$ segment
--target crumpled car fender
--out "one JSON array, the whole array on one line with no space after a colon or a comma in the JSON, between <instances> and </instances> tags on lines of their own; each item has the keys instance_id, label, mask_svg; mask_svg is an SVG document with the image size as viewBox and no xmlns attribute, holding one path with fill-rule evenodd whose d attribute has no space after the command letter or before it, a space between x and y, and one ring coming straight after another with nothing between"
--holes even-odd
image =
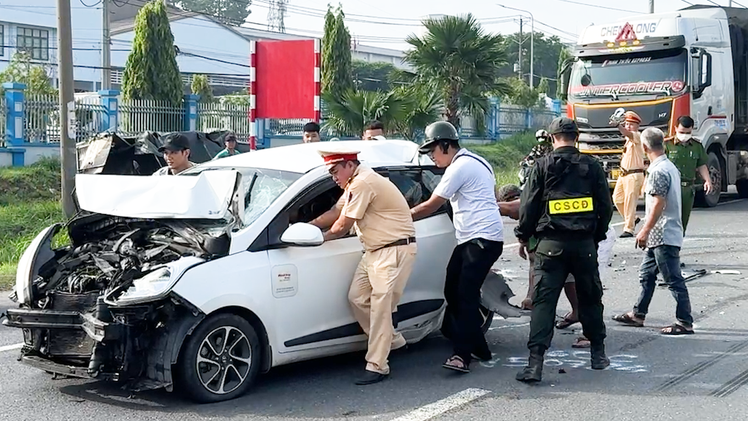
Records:
<instances>
[{"instance_id":1,"label":"crumpled car fender","mask_svg":"<svg viewBox=\"0 0 748 421\"><path fill-rule=\"evenodd\" d=\"M505 278L500 274L490 271L485 280L481 290L482 294L481 301L482 305L496 314L504 318L516 318L531 314L530 312L522 309L509 303L509 299L515 295L507 284Z\"/></svg>"}]
</instances>

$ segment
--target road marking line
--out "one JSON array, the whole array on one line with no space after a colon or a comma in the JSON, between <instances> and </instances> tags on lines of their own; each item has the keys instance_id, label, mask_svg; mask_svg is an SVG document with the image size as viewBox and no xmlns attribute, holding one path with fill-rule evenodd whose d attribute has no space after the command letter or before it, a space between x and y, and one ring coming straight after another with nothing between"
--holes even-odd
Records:
<instances>
[{"instance_id":1,"label":"road marking line","mask_svg":"<svg viewBox=\"0 0 748 421\"><path fill-rule=\"evenodd\" d=\"M17 344L4 346L0 346L0 352L15 350L19 349L23 347L24 343L21 343Z\"/></svg>"},{"instance_id":2,"label":"road marking line","mask_svg":"<svg viewBox=\"0 0 748 421\"><path fill-rule=\"evenodd\" d=\"M519 246L519 243L513 243L511 244L505 245L504 248L505 249L517 247ZM611 224L612 227L621 226L625 224L624 222L620 222L620 223Z\"/></svg>"},{"instance_id":3,"label":"road marking line","mask_svg":"<svg viewBox=\"0 0 748 421\"><path fill-rule=\"evenodd\" d=\"M447 412L476 400L490 393L488 390L474 388L470 388L462 391L443 399L425 406L421 407L402 416L394 419L391 421L424 421L432 419Z\"/></svg>"}]
</instances>

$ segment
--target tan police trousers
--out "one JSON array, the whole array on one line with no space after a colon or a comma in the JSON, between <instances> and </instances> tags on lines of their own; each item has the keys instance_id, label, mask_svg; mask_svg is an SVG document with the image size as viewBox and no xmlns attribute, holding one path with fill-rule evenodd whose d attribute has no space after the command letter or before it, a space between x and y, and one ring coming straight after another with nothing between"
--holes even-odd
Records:
<instances>
[{"instance_id":1,"label":"tan police trousers","mask_svg":"<svg viewBox=\"0 0 748 421\"><path fill-rule=\"evenodd\" d=\"M618 211L624 219L624 231L634 234L635 227L637 202L640 196L645 177L643 173L635 173L619 177L617 180L613 195L613 201Z\"/></svg>"},{"instance_id":2,"label":"tan police trousers","mask_svg":"<svg viewBox=\"0 0 748 421\"><path fill-rule=\"evenodd\" d=\"M354 316L368 337L368 350L366 356L367 370L383 374L389 374L388 357L391 349L397 349L407 345L403 335L394 331L392 314L396 309L412 270L416 255L417 248L416 243L407 245L390 247L370 252L366 251L355 272L348 296Z\"/></svg>"}]
</instances>

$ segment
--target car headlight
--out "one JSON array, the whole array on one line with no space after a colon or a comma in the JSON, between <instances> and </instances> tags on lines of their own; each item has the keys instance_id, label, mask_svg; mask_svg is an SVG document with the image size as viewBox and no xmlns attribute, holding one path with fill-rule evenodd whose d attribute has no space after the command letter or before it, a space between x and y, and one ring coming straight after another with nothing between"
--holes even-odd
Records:
<instances>
[{"instance_id":1,"label":"car headlight","mask_svg":"<svg viewBox=\"0 0 748 421\"><path fill-rule=\"evenodd\" d=\"M134 280L132 284L117 300L120 303L140 301L154 297L161 296L171 285L171 279L172 273L170 267L162 267L147 274L141 278Z\"/></svg>"},{"instance_id":2,"label":"car headlight","mask_svg":"<svg viewBox=\"0 0 748 421\"><path fill-rule=\"evenodd\" d=\"M112 305L126 305L145 302L155 301L165 296L173 287L181 276L190 268L205 261L196 257L187 257L158 268L133 281L131 286L118 297L114 298L110 295L106 296L105 303Z\"/></svg>"}]
</instances>

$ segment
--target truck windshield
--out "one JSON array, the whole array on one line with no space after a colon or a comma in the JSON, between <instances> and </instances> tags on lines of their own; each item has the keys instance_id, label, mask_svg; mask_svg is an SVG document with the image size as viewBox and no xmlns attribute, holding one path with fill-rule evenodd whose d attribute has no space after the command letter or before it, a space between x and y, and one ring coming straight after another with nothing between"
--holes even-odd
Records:
<instances>
[{"instance_id":1,"label":"truck windshield","mask_svg":"<svg viewBox=\"0 0 748 421\"><path fill-rule=\"evenodd\" d=\"M586 99L610 97L616 99L620 96L651 95L662 95L673 96L683 91L686 87L687 75L687 51L683 49L661 52L631 53L579 59L574 65L571 76L569 93L571 98Z\"/></svg>"}]
</instances>

